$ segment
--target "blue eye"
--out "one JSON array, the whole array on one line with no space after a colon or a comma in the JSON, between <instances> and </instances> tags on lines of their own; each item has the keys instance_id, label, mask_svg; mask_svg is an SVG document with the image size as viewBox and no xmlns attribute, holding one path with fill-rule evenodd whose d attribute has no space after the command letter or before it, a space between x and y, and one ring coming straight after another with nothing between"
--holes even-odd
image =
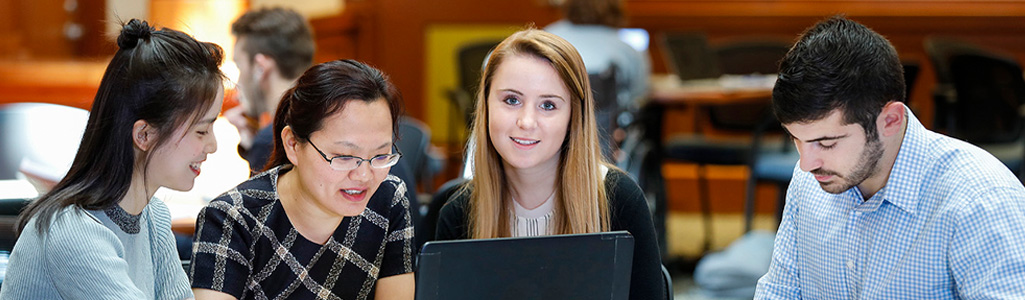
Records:
<instances>
[{"instance_id":1,"label":"blue eye","mask_svg":"<svg viewBox=\"0 0 1025 300\"><path fill-rule=\"evenodd\" d=\"M520 102L517 98L513 97L507 97L502 101L509 105L516 105L520 103Z\"/></svg>"},{"instance_id":2,"label":"blue eye","mask_svg":"<svg viewBox=\"0 0 1025 300\"><path fill-rule=\"evenodd\" d=\"M557 108L553 102L549 101L544 101L540 106L541 109L548 111L554 110Z\"/></svg>"}]
</instances>

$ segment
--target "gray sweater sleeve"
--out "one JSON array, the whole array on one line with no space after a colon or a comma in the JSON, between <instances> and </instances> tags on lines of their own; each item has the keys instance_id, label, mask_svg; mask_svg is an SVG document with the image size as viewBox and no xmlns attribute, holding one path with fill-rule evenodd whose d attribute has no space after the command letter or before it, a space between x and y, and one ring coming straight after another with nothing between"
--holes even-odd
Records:
<instances>
[{"instance_id":1,"label":"gray sweater sleeve","mask_svg":"<svg viewBox=\"0 0 1025 300\"><path fill-rule=\"evenodd\" d=\"M178 255L174 237L171 230L171 223L169 210L162 201L154 199L150 203L152 225L150 229L152 255L154 261L155 299L171 299L176 300L194 297L190 287L189 281Z\"/></svg>"}]
</instances>

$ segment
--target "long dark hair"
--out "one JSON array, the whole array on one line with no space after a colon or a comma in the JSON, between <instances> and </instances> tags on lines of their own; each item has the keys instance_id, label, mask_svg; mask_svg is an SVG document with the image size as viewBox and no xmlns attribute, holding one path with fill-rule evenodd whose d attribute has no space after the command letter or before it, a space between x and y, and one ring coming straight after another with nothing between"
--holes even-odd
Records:
<instances>
[{"instance_id":1,"label":"long dark hair","mask_svg":"<svg viewBox=\"0 0 1025 300\"><path fill-rule=\"evenodd\" d=\"M303 142L308 141L309 136L322 128L324 119L339 111L350 101L359 101L372 102L382 98L387 102L390 110L393 133L397 132L398 117L402 113L401 95L385 74L379 70L357 61L348 59L331 61L316 65L304 72L293 87L285 92L275 115L274 126L274 150L264 170L290 163L285 153L281 133L285 126L290 126L297 139Z\"/></svg>"},{"instance_id":2,"label":"long dark hair","mask_svg":"<svg viewBox=\"0 0 1025 300\"><path fill-rule=\"evenodd\" d=\"M141 166L144 173L154 151L147 151L145 155L136 158L132 136L133 124L140 119L157 129L157 138L152 149L157 149L167 141L175 130L187 122L194 123L210 108L219 89L223 84L224 76L218 68L223 59L223 51L218 45L198 41L182 32L166 28L156 30L144 21L133 19L123 26L117 42L119 48L106 69L92 106L91 111L77 154L67 175L50 191L28 206L19 217L18 231L22 231L32 217L37 217L36 227L41 234L46 231L55 212L66 206L75 205L84 209L103 209L116 205L127 194L136 166Z\"/></svg>"}]
</instances>

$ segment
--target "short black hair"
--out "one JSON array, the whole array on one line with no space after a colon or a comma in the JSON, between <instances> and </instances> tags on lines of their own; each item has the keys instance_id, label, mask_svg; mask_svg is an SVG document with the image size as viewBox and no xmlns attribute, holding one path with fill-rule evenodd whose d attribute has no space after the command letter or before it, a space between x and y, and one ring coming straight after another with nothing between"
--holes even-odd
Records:
<instances>
[{"instance_id":1,"label":"short black hair","mask_svg":"<svg viewBox=\"0 0 1025 300\"><path fill-rule=\"evenodd\" d=\"M798 41L783 58L773 93L772 107L779 121L783 124L802 123L820 120L836 109L841 109L846 124L856 123L861 125L870 139L878 137L875 122L884 105L892 101L904 101L905 88L902 64L895 49L886 38L863 25L838 15L819 22L802 33Z\"/></svg>"}]
</instances>

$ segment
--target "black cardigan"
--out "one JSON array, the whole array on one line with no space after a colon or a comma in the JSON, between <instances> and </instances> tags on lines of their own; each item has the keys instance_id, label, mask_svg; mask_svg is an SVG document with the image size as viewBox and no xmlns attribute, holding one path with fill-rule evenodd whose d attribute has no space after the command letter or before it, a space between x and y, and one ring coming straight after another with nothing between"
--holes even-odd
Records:
<instances>
[{"instance_id":1,"label":"black cardigan","mask_svg":"<svg viewBox=\"0 0 1025 300\"><path fill-rule=\"evenodd\" d=\"M610 202L610 231L626 230L632 234L635 241L630 291L630 299L664 299L666 293L664 280L661 270L661 261L652 219L643 193L636 183L620 170L610 169L605 181L607 196ZM455 193L441 210L437 227L436 240L468 239L467 209L469 198L469 192Z\"/></svg>"}]
</instances>

